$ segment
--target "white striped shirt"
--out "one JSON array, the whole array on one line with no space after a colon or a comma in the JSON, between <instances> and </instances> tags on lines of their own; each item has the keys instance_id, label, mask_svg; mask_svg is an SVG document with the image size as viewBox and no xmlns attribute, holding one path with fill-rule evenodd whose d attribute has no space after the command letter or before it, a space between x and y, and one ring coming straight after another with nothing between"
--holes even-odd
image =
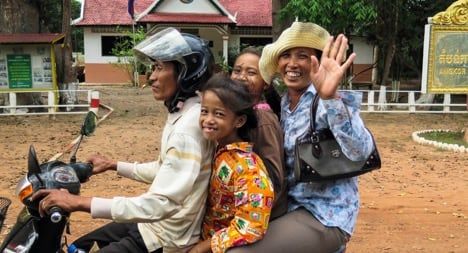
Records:
<instances>
[{"instance_id":1,"label":"white striped shirt","mask_svg":"<svg viewBox=\"0 0 468 253\"><path fill-rule=\"evenodd\" d=\"M188 246L195 243L199 240L201 224L203 218L209 180L212 159L215 145L203 138L198 122L200 111L200 97L194 97L187 100L179 112L169 114L162 135L160 156L158 160L150 163L131 163L119 162L117 168L119 174L126 177L151 184L149 190L140 196L132 197L115 197L111 199L93 198L91 208L92 218L110 218L117 222L139 222L138 227L149 252L164 247L164 252L174 252L181 251Z\"/></svg>"}]
</instances>

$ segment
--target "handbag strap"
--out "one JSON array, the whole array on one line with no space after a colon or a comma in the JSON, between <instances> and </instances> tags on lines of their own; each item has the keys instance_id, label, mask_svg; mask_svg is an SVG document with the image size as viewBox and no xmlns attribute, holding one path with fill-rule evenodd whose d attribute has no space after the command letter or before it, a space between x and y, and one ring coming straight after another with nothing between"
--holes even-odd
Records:
<instances>
[{"instance_id":1,"label":"handbag strap","mask_svg":"<svg viewBox=\"0 0 468 253\"><path fill-rule=\"evenodd\" d=\"M311 104L310 115L310 128L311 132L315 132L316 128L315 127L316 111L317 112L318 105L320 98L318 94L315 94L313 100Z\"/></svg>"},{"instance_id":2,"label":"handbag strap","mask_svg":"<svg viewBox=\"0 0 468 253\"><path fill-rule=\"evenodd\" d=\"M319 98L318 94L315 94L313 100L311 104L310 113L310 126L309 131L312 143L318 144L320 140L320 139L316 130L315 125L316 114L320 97Z\"/></svg>"}]
</instances>

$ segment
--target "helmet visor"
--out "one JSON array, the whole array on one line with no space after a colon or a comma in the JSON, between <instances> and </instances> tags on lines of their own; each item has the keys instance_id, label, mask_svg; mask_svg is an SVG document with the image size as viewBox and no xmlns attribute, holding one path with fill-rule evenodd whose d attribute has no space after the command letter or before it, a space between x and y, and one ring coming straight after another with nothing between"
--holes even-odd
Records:
<instances>
[{"instance_id":1,"label":"helmet visor","mask_svg":"<svg viewBox=\"0 0 468 253\"><path fill-rule=\"evenodd\" d=\"M175 61L173 60L181 61L184 55L189 55L192 51L190 47L183 37L176 29L172 28L167 28L147 38L134 47L133 51L138 60L149 65L155 61Z\"/></svg>"}]
</instances>

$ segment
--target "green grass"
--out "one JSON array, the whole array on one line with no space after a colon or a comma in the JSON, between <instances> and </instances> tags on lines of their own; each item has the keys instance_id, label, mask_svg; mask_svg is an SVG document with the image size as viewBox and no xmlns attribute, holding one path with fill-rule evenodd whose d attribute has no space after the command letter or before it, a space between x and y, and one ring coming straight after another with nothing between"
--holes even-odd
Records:
<instances>
[{"instance_id":1,"label":"green grass","mask_svg":"<svg viewBox=\"0 0 468 253\"><path fill-rule=\"evenodd\" d=\"M468 143L467 143L463 140L464 134L463 132L441 132L433 131L435 132L420 133L419 136L425 139L439 142L451 144L455 144L463 146L468 149Z\"/></svg>"}]
</instances>

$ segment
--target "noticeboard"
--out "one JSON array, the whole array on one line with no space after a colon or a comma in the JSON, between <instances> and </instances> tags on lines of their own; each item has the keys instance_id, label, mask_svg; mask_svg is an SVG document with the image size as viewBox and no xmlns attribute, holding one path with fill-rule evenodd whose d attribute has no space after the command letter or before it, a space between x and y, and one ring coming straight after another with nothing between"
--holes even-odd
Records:
<instances>
[{"instance_id":1,"label":"noticeboard","mask_svg":"<svg viewBox=\"0 0 468 253\"><path fill-rule=\"evenodd\" d=\"M14 55L7 55L7 63L8 75L9 87L14 89L15 88L32 88L32 83L31 60L31 56L23 54L18 54Z\"/></svg>"},{"instance_id":2,"label":"noticeboard","mask_svg":"<svg viewBox=\"0 0 468 253\"><path fill-rule=\"evenodd\" d=\"M468 93L468 26L447 26L433 25L431 31L429 51L428 74L427 88L429 93Z\"/></svg>"},{"instance_id":3,"label":"noticeboard","mask_svg":"<svg viewBox=\"0 0 468 253\"><path fill-rule=\"evenodd\" d=\"M0 91L9 90L48 90L56 88L55 79L55 70L53 62L53 53L49 44L20 44L18 45L0 45Z\"/></svg>"}]
</instances>

